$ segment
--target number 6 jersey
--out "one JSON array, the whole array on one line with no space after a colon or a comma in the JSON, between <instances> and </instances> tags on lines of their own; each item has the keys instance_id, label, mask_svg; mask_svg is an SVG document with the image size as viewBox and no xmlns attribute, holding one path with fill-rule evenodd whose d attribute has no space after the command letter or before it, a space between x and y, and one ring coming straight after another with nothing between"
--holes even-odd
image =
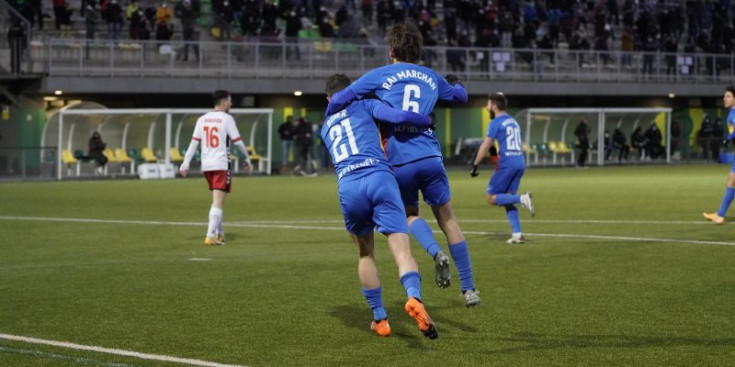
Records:
<instances>
[{"instance_id":1,"label":"number 6 jersey","mask_svg":"<svg viewBox=\"0 0 735 367\"><path fill-rule=\"evenodd\" d=\"M231 115L221 111L212 111L201 116L197 121L192 138L194 140L201 143L201 170L204 172L209 171L228 170L228 135L233 143L241 140L239 132Z\"/></svg>"},{"instance_id":2,"label":"number 6 jersey","mask_svg":"<svg viewBox=\"0 0 735 367\"><path fill-rule=\"evenodd\" d=\"M432 112L437 100L456 101L463 103L467 102L467 95L461 85L454 86L450 84L433 70L416 64L399 62L371 70L354 82L347 88L356 98L361 98L373 93L381 100L396 109L415 112L427 116ZM442 157L441 148L432 130L426 128L422 129L410 128L403 126L390 126L382 131L387 142L386 149L390 164L395 166L433 156ZM340 107L350 94L337 92L333 97L329 107Z\"/></svg>"}]
</instances>

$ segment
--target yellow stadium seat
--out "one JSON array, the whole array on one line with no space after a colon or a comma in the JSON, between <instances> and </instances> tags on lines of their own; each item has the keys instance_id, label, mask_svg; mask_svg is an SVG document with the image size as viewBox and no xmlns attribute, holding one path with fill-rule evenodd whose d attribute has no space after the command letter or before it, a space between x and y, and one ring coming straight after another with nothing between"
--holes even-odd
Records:
<instances>
[{"instance_id":1,"label":"yellow stadium seat","mask_svg":"<svg viewBox=\"0 0 735 367\"><path fill-rule=\"evenodd\" d=\"M260 161L261 157L258 153L257 154L252 146L249 146L245 148L247 148L248 154L250 156L251 162L255 162Z\"/></svg>"},{"instance_id":2,"label":"yellow stadium seat","mask_svg":"<svg viewBox=\"0 0 735 367\"><path fill-rule=\"evenodd\" d=\"M62 150L62 162L67 165L67 174L69 175L71 174L70 170L72 165L76 165L76 175L79 176L80 174L80 161L74 157L74 156L71 150L65 149L66 150Z\"/></svg>"},{"instance_id":3,"label":"yellow stadium seat","mask_svg":"<svg viewBox=\"0 0 735 367\"><path fill-rule=\"evenodd\" d=\"M333 45L331 41L315 41L314 44L315 50L318 52L328 53L333 51Z\"/></svg>"},{"instance_id":4,"label":"yellow stadium seat","mask_svg":"<svg viewBox=\"0 0 735 367\"><path fill-rule=\"evenodd\" d=\"M569 154L570 156L572 152L564 142L549 141L547 145L548 145L548 150L552 152L552 161L555 165L557 162L557 155L564 155ZM562 159L562 164L564 163ZM571 164L571 159L570 162Z\"/></svg>"},{"instance_id":5,"label":"yellow stadium seat","mask_svg":"<svg viewBox=\"0 0 735 367\"><path fill-rule=\"evenodd\" d=\"M114 151L116 160L121 163L121 169L122 167L122 172L125 173L125 168L122 164L129 163L130 165L130 170L131 172L135 172L135 162L127 153L124 149L120 148L116 148Z\"/></svg>"},{"instance_id":6,"label":"yellow stadium seat","mask_svg":"<svg viewBox=\"0 0 735 367\"><path fill-rule=\"evenodd\" d=\"M566 153L572 153L573 151L574 150L570 148L566 142L560 141L559 144L561 150Z\"/></svg>"},{"instance_id":7,"label":"yellow stadium seat","mask_svg":"<svg viewBox=\"0 0 735 367\"><path fill-rule=\"evenodd\" d=\"M141 156L142 158L145 162L154 163L158 161L157 157L156 157L151 148L146 147L141 149Z\"/></svg>"},{"instance_id":8,"label":"yellow stadium seat","mask_svg":"<svg viewBox=\"0 0 735 367\"><path fill-rule=\"evenodd\" d=\"M132 162L132 159L130 158L125 150L121 148L116 148L114 152L115 153L115 157L117 161L123 163L127 163Z\"/></svg>"},{"instance_id":9,"label":"yellow stadium seat","mask_svg":"<svg viewBox=\"0 0 735 367\"><path fill-rule=\"evenodd\" d=\"M184 161L184 157L181 154L178 148L174 147L170 147L170 156L171 162L177 163L181 163Z\"/></svg>"},{"instance_id":10,"label":"yellow stadium seat","mask_svg":"<svg viewBox=\"0 0 735 367\"><path fill-rule=\"evenodd\" d=\"M104 156L108 159L108 162L113 163L118 162L115 156L113 151L109 148L106 148L103 152Z\"/></svg>"},{"instance_id":11,"label":"yellow stadium seat","mask_svg":"<svg viewBox=\"0 0 735 367\"><path fill-rule=\"evenodd\" d=\"M529 147L529 145L525 143L522 143L522 151L531 154L535 154L536 152L533 148Z\"/></svg>"}]
</instances>

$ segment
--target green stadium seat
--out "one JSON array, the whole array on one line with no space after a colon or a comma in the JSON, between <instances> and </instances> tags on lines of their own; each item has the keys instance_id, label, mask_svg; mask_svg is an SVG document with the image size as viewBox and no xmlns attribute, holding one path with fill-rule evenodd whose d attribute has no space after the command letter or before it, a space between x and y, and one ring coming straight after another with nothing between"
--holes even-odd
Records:
<instances>
[{"instance_id":1,"label":"green stadium seat","mask_svg":"<svg viewBox=\"0 0 735 367\"><path fill-rule=\"evenodd\" d=\"M92 158L86 155L84 151L82 150L75 150L74 153L74 158L82 162L87 162L92 161Z\"/></svg>"},{"instance_id":2,"label":"green stadium seat","mask_svg":"<svg viewBox=\"0 0 735 367\"><path fill-rule=\"evenodd\" d=\"M128 149L127 152L129 157L135 161L135 162L139 163L143 162L143 160L138 150L136 149Z\"/></svg>"}]
</instances>

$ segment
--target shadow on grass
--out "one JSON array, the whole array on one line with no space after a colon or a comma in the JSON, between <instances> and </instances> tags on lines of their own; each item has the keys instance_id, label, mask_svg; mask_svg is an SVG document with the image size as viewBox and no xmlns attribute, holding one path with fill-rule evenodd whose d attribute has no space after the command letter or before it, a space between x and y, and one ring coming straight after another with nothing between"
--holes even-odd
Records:
<instances>
[{"instance_id":1,"label":"shadow on grass","mask_svg":"<svg viewBox=\"0 0 735 367\"><path fill-rule=\"evenodd\" d=\"M510 354L520 352L557 349L558 348L635 348L688 346L693 347L711 347L724 346L735 347L735 338L729 338L714 339L691 337L643 336L619 335L557 335L526 333L517 333L513 336L496 339L504 342L515 342L526 343L526 345L487 351L487 353L502 354Z\"/></svg>"},{"instance_id":2,"label":"shadow on grass","mask_svg":"<svg viewBox=\"0 0 735 367\"><path fill-rule=\"evenodd\" d=\"M404 303L401 301L386 306L392 331L391 337L404 339L407 343L407 347L422 349L427 347L422 343L428 340L421 333L416 323L404 310ZM348 304L334 306L330 314L342 322L346 327L365 332L370 332L369 327L372 318L372 314L369 308L365 305ZM430 309L427 310L436 324L441 340L442 330L442 325L448 325L466 332L476 332L478 328L443 317Z\"/></svg>"}]
</instances>

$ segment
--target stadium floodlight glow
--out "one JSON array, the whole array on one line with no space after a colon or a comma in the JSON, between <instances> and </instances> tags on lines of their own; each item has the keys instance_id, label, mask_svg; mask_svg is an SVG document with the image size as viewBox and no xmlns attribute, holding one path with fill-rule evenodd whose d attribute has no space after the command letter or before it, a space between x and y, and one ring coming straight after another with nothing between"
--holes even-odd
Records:
<instances>
[{"instance_id":1,"label":"stadium floodlight glow","mask_svg":"<svg viewBox=\"0 0 735 367\"><path fill-rule=\"evenodd\" d=\"M671 99L675 98L675 94L674 93L670 93L669 92L668 97Z\"/></svg>"},{"instance_id":2,"label":"stadium floodlight glow","mask_svg":"<svg viewBox=\"0 0 735 367\"><path fill-rule=\"evenodd\" d=\"M55 89L54 94L58 96L63 94L64 93L60 90L56 90Z\"/></svg>"},{"instance_id":3,"label":"stadium floodlight glow","mask_svg":"<svg viewBox=\"0 0 735 367\"><path fill-rule=\"evenodd\" d=\"M295 90L297 91L294 91L294 95L298 97L298 96L302 96L303 92L299 90Z\"/></svg>"}]
</instances>

